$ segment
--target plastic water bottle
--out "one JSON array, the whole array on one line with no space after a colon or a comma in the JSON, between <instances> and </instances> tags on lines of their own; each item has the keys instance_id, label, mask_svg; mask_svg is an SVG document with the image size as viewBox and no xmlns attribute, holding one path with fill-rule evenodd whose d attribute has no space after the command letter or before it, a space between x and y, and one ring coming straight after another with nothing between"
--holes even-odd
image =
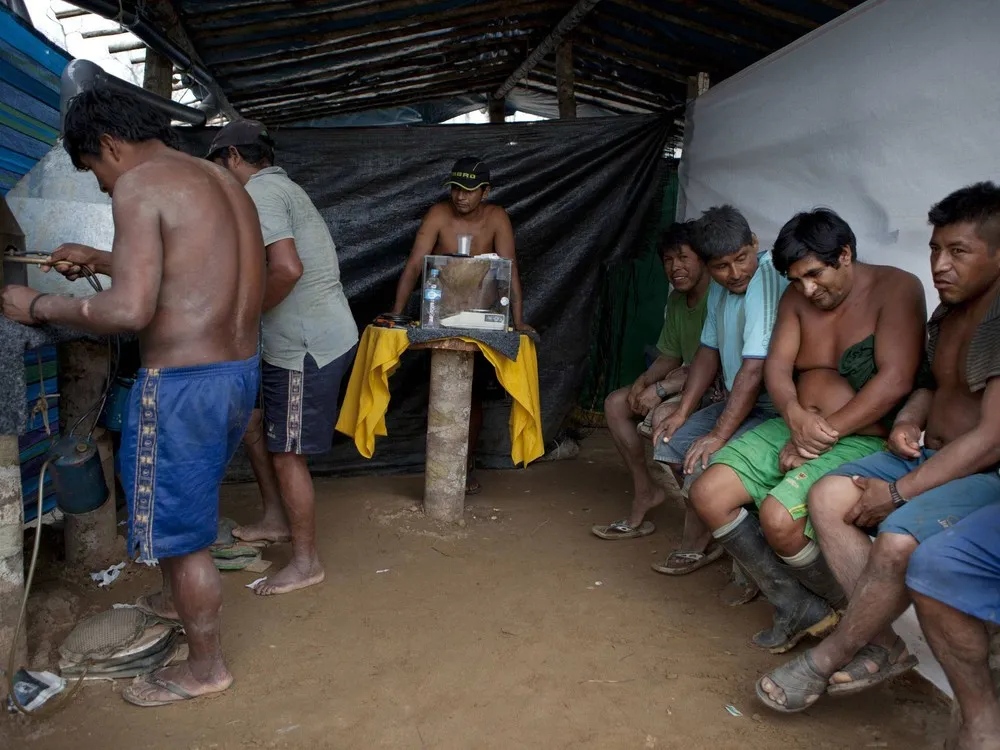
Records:
<instances>
[{"instance_id":1,"label":"plastic water bottle","mask_svg":"<svg viewBox=\"0 0 1000 750\"><path fill-rule=\"evenodd\" d=\"M442 292L439 276L439 269L431 268L423 290L424 310L424 325L428 327L435 327L439 325L439 311Z\"/></svg>"}]
</instances>

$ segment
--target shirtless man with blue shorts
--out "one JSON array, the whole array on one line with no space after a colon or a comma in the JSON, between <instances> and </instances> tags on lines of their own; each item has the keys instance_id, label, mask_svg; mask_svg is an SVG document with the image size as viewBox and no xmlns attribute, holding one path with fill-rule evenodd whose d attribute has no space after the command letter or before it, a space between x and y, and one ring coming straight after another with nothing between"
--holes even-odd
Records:
<instances>
[{"instance_id":1,"label":"shirtless man with blue shorts","mask_svg":"<svg viewBox=\"0 0 1000 750\"><path fill-rule=\"evenodd\" d=\"M221 580L207 549L217 536L219 487L253 410L259 382L258 332L264 289L264 246L253 202L236 180L218 167L175 150L168 118L131 95L95 88L72 99L65 117L64 145L76 167L93 172L103 192L111 196L115 234L112 253L74 244L60 246L52 258L68 262L54 267L72 279L80 275L82 266L113 277L113 288L88 298L42 294L25 287L6 286L2 291L3 314L23 324L51 323L100 334L138 333L143 367L132 390L122 433L121 467L129 508L129 553L145 563L160 563L166 595L150 602L158 614L182 622L189 642L189 660L137 680L123 692L124 699L138 706L157 706L224 691L234 681L222 657L220 638Z\"/></svg>"}]
</instances>

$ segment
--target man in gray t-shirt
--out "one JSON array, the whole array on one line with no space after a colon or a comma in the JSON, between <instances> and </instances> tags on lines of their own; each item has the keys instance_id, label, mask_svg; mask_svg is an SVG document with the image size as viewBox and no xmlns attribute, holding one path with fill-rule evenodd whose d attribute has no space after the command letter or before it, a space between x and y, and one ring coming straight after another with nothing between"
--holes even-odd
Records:
<instances>
[{"instance_id":1,"label":"man in gray t-shirt","mask_svg":"<svg viewBox=\"0 0 1000 750\"><path fill-rule=\"evenodd\" d=\"M243 541L293 541L293 555L289 565L254 589L261 595L279 594L321 582L325 574L316 553L314 515L315 495L306 457L329 451L335 426L341 380L352 364L359 334L341 283L336 248L325 221L305 192L274 164L274 144L262 123L239 119L221 129L211 144L208 158L228 170L241 181L256 205L267 255L266 285L262 319L262 397L267 451L261 441L259 417L256 413L245 441L264 499L264 518L259 524L235 529L232 534Z\"/></svg>"}]
</instances>

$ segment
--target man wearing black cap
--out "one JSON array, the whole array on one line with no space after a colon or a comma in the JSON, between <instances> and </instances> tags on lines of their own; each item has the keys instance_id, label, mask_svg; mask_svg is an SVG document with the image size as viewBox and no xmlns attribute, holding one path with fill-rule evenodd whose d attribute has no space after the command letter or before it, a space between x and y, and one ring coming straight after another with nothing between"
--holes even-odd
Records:
<instances>
[{"instance_id":1,"label":"man wearing black cap","mask_svg":"<svg viewBox=\"0 0 1000 750\"><path fill-rule=\"evenodd\" d=\"M428 211L418 231L408 260L398 283L392 313L401 314L422 273L424 257L429 254L454 254L458 252L458 234L472 235L471 256L493 253L512 261L511 296L511 313L514 326L519 330L532 330L523 322L522 294L515 253L514 233L508 216L503 207L485 202L490 190L490 173L486 164L476 157L463 157L456 162L445 185L450 187L450 200L437 203ZM477 372L473 386L473 398L469 440L469 465L474 466L474 450L482 422L482 387L485 373ZM470 474L466 490L471 494L479 491L478 483Z\"/></svg>"},{"instance_id":2,"label":"man wearing black cap","mask_svg":"<svg viewBox=\"0 0 1000 750\"><path fill-rule=\"evenodd\" d=\"M274 143L263 124L250 120L236 120L219 131L210 148L208 158L231 172L244 186L256 205L267 255L267 270L262 322L262 395L268 457L255 466L264 502L264 518L259 524L235 529L232 534L243 541L292 542L294 555L287 566L254 589L260 595L281 594L321 582L325 576L315 546L314 488L305 457L329 452L336 423L340 383L352 362L359 334L341 283L336 248L325 221L305 192L274 164ZM251 453L265 454L260 448L259 419L254 418L246 440ZM272 462L280 494L268 486L268 461Z\"/></svg>"}]
</instances>

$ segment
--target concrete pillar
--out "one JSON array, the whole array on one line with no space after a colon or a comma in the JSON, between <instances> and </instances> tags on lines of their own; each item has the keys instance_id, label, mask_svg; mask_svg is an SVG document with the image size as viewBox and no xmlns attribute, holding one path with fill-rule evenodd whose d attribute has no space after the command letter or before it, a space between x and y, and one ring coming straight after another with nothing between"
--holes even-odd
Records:
<instances>
[{"instance_id":1,"label":"concrete pillar","mask_svg":"<svg viewBox=\"0 0 1000 750\"><path fill-rule=\"evenodd\" d=\"M4 674L7 667L7 657L10 651L24 592L23 523L24 524L18 442L16 436L2 435L0 439L0 674ZM27 663L26 637L23 631L18 639L15 660L15 665L23 665ZM0 705L5 704L7 693L6 678L0 680Z\"/></svg>"},{"instance_id":2,"label":"concrete pillar","mask_svg":"<svg viewBox=\"0 0 1000 750\"><path fill-rule=\"evenodd\" d=\"M462 519L466 487L469 425L471 410L471 393L474 355L472 351L434 348L432 356L426 454L424 508L427 515L439 521L456 522Z\"/></svg>"}]
</instances>

